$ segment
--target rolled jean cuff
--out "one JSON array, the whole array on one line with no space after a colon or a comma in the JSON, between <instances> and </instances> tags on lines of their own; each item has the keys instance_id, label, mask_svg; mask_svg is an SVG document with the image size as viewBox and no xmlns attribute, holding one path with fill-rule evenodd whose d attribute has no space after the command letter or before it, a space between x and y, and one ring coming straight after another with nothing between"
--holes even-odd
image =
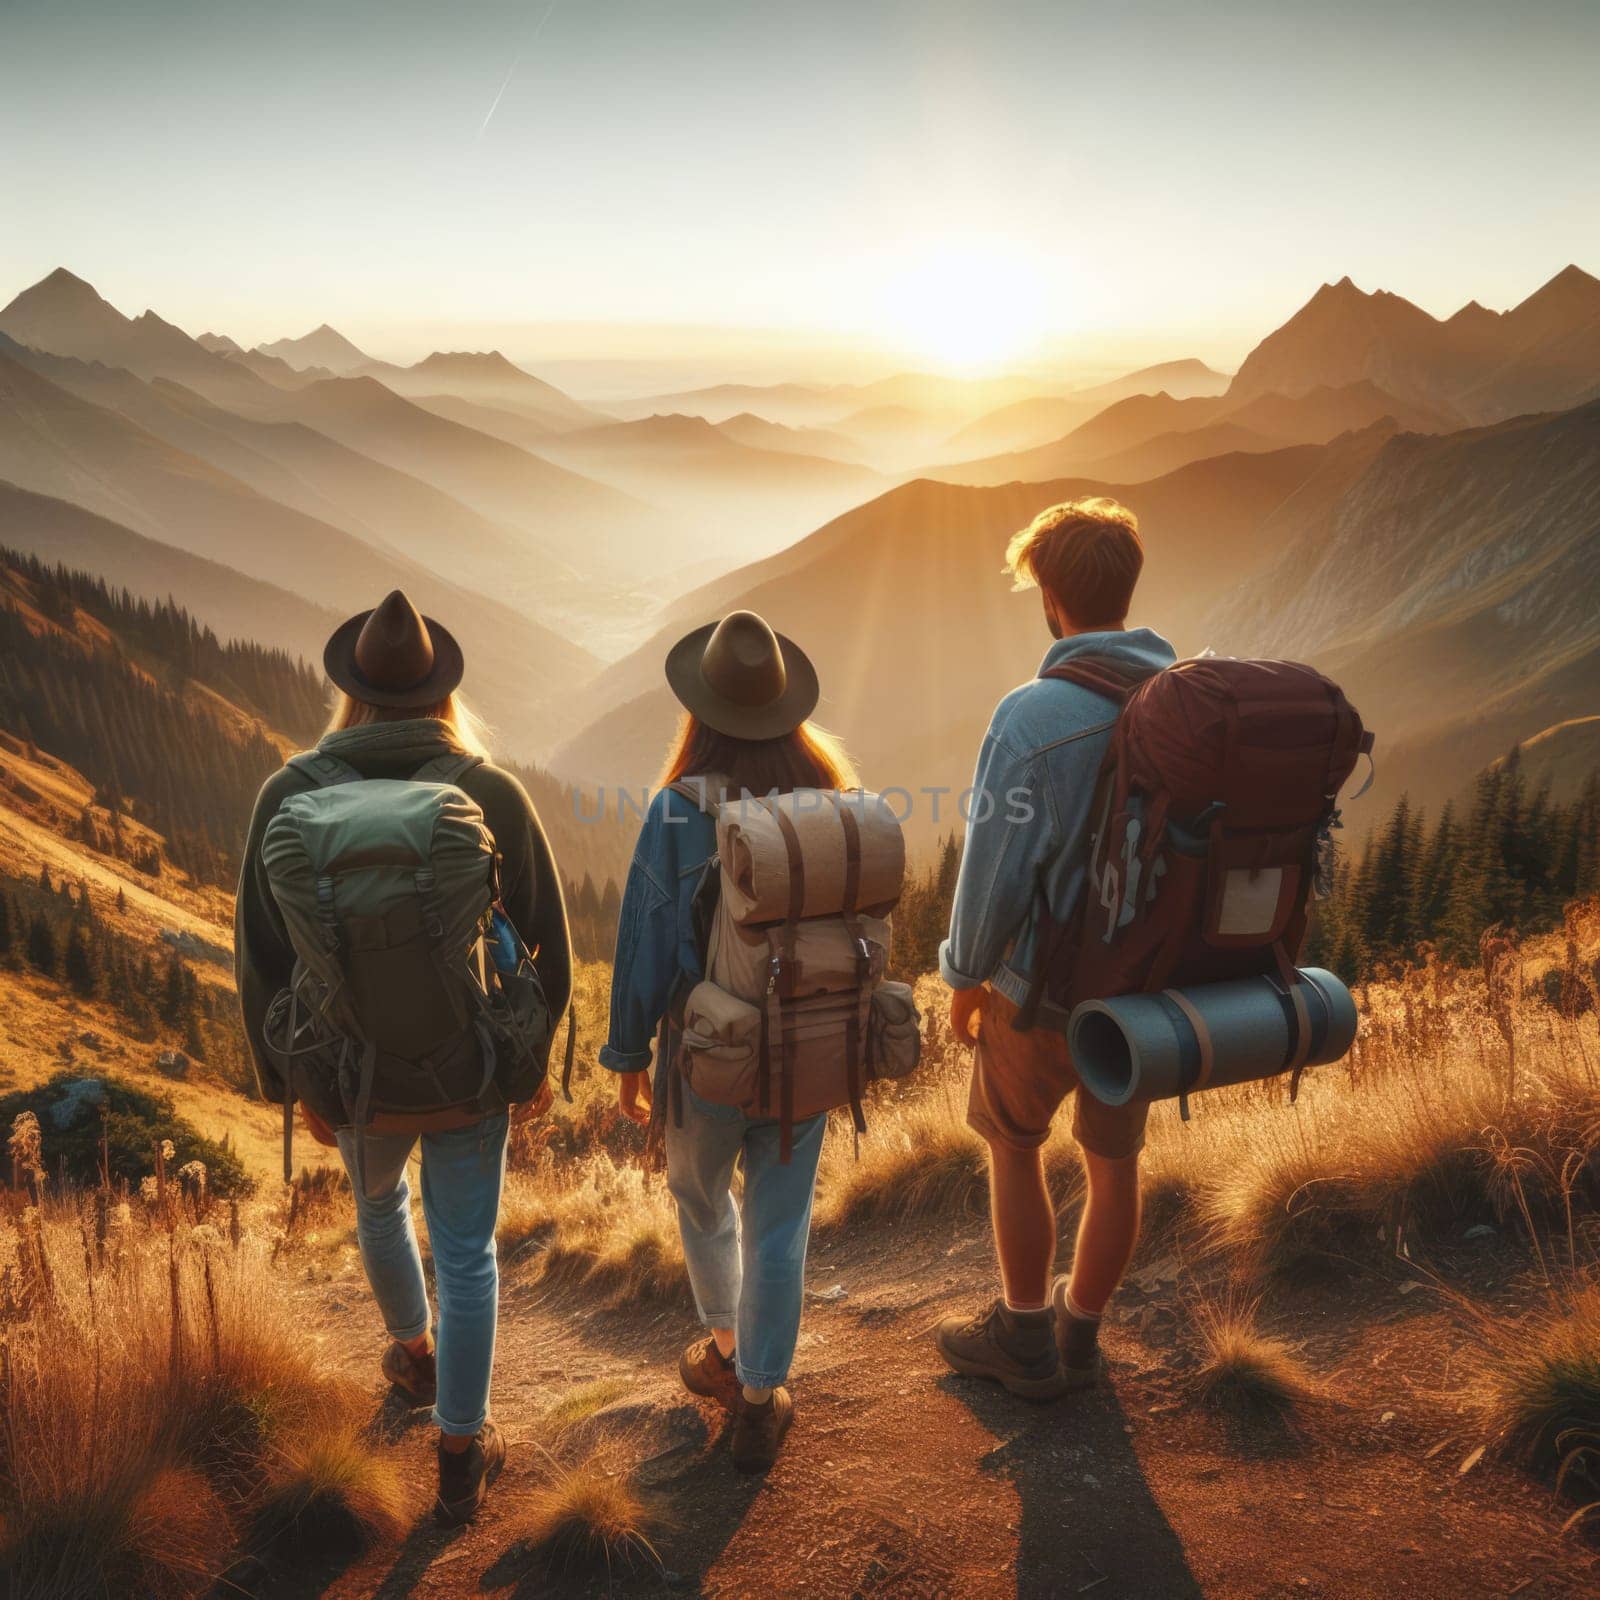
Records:
<instances>
[{"instance_id":1,"label":"rolled jean cuff","mask_svg":"<svg viewBox=\"0 0 1600 1600\"><path fill-rule=\"evenodd\" d=\"M700 1319L703 1326L709 1329L735 1330L737 1326L737 1310L724 1315L702 1313Z\"/></svg>"},{"instance_id":2,"label":"rolled jean cuff","mask_svg":"<svg viewBox=\"0 0 1600 1600\"><path fill-rule=\"evenodd\" d=\"M429 1332L432 1325L431 1316L425 1316L421 1322L407 1331L403 1331L392 1328L385 1328L391 1340L401 1343L407 1343Z\"/></svg>"},{"instance_id":3,"label":"rolled jean cuff","mask_svg":"<svg viewBox=\"0 0 1600 1600\"><path fill-rule=\"evenodd\" d=\"M761 1389L763 1388L774 1389L787 1382L788 1372L774 1373L761 1373L750 1370L738 1358L736 1349L734 1362L736 1375L741 1384L751 1388Z\"/></svg>"},{"instance_id":4,"label":"rolled jean cuff","mask_svg":"<svg viewBox=\"0 0 1600 1600\"><path fill-rule=\"evenodd\" d=\"M444 1434L453 1437L475 1437L481 1430L487 1420L487 1410L480 1412L476 1421L469 1426L465 1426L448 1421L443 1417L436 1406L433 1411L432 1416L434 1422Z\"/></svg>"}]
</instances>

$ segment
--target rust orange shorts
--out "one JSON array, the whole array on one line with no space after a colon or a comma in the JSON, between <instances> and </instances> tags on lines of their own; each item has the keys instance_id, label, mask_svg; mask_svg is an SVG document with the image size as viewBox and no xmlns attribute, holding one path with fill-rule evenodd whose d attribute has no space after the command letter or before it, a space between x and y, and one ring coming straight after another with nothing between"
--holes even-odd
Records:
<instances>
[{"instance_id":1,"label":"rust orange shorts","mask_svg":"<svg viewBox=\"0 0 1600 1600\"><path fill-rule=\"evenodd\" d=\"M1023 1033L1011 1026L1019 1008L1002 994L990 988L982 1013L970 1089L967 1123L986 1140L1020 1149L1035 1148L1046 1142L1054 1116L1065 1099L1080 1088L1064 1034L1043 1026ZM1076 1093L1072 1132L1081 1148L1105 1159L1120 1159L1139 1153L1144 1143L1148 1104L1142 1101L1118 1108L1108 1107L1086 1092Z\"/></svg>"}]
</instances>

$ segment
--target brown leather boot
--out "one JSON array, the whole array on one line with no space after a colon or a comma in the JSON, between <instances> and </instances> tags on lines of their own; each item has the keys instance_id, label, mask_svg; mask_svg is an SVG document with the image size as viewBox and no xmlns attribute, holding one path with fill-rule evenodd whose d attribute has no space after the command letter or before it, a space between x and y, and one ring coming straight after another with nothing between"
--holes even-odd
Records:
<instances>
[{"instance_id":1,"label":"brown leather boot","mask_svg":"<svg viewBox=\"0 0 1600 1600\"><path fill-rule=\"evenodd\" d=\"M494 1423L488 1420L465 1451L451 1452L440 1445L437 1450L439 1481L435 1515L444 1525L459 1526L471 1521L483 1504L489 1486L504 1465L506 1447Z\"/></svg>"},{"instance_id":2,"label":"brown leather boot","mask_svg":"<svg viewBox=\"0 0 1600 1600\"><path fill-rule=\"evenodd\" d=\"M731 1443L731 1453L734 1464L741 1471L749 1473L764 1472L774 1464L784 1437L793 1421L794 1409L792 1398L785 1387L774 1388L767 1401L757 1405L745 1400L741 1391L737 1404Z\"/></svg>"},{"instance_id":3,"label":"brown leather boot","mask_svg":"<svg viewBox=\"0 0 1600 1600\"><path fill-rule=\"evenodd\" d=\"M736 1410L742 1387L737 1379L733 1359L722 1355L713 1337L708 1336L686 1348L680 1358L679 1368L682 1381L691 1393L713 1400L731 1413Z\"/></svg>"},{"instance_id":4,"label":"brown leather boot","mask_svg":"<svg viewBox=\"0 0 1600 1600\"><path fill-rule=\"evenodd\" d=\"M947 1363L959 1374L996 1380L1012 1393L1035 1402L1058 1398L1072 1386L1064 1377L1057 1348L1052 1314L1047 1308L1034 1312L1012 1312L1000 1298L974 1318L950 1317L939 1323L934 1340Z\"/></svg>"},{"instance_id":5,"label":"brown leather boot","mask_svg":"<svg viewBox=\"0 0 1600 1600\"><path fill-rule=\"evenodd\" d=\"M431 1348L421 1356L416 1355L403 1344L395 1340L386 1350L381 1363L382 1375L418 1407L433 1407L437 1398L436 1353Z\"/></svg>"}]
</instances>

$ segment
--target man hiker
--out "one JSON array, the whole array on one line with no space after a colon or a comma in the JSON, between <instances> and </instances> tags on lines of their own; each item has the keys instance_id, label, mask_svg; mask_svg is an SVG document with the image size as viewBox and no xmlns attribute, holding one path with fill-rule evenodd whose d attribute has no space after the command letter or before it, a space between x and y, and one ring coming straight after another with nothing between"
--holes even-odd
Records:
<instances>
[{"instance_id":1,"label":"man hiker","mask_svg":"<svg viewBox=\"0 0 1600 1600\"><path fill-rule=\"evenodd\" d=\"M1087 1188L1070 1274L1050 1289L1058 1230L1041 1154L1057 1109L1079 1087L1065 1039L1066 1015L1045 1002L1031 1028L1015 1026L1034 977L1042 924L1067 922L1083 889L1089 852L1091 799L1118 710L1116 683L1133 684L1174 662L1169 642L1149 630L1124 627L1144 553L1133 514L1114 501L1095 497L1051 507L1010 540L1006 559L1017 589L1038 586L1052 638L1038 677L1009 693L998 705L979 755L968 829L941 970L952 991L950 1017L956 1039L975 1046L967 1122L989 1146L991 1215L1004 1295L975 1317L951 1317L939 1324L935 1342L953 1370L996 1380L1015 1394L1042 1401L1094 1382L1100 1371L1099 1321L1133 1253L1141 1220L1138 1165L1147 1112L1143 1103L1112 1109L1078 1092L1072 1131L1082 1150ZM1098 690L1070 680L1070 674L1103 679Z\"/></svg>"}]
</instances>

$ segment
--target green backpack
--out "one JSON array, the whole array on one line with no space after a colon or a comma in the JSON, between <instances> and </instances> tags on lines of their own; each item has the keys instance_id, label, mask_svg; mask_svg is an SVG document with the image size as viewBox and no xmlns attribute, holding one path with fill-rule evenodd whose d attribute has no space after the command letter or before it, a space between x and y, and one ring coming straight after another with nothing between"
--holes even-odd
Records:
<instances>
[{"instance_id":1,"label":"green backpack","mask_svg":"<svg viewBox=\"0 0 1600 1600\"><path fill-rule=\"evenodd\" d=\"M516 972L497 969L486 945L498 899L498 856L479 806L456 785L479 758L452 754L430 760L408 780L368 779L336 757L313 751L287 763L317 785L287 798L264 830L262 856L266 876L296 955L291 981L269 1007L264 1040L284 1079L284 1179L291 1180L293 1103L299 1097L329 1126L354 1128L360 1174L366 1130L377 1112L419 1115L476 1105L486 1116L537 1094L546 1077L554 1024L539 979L520 944Z\"/></svg>"}]
</instances>

